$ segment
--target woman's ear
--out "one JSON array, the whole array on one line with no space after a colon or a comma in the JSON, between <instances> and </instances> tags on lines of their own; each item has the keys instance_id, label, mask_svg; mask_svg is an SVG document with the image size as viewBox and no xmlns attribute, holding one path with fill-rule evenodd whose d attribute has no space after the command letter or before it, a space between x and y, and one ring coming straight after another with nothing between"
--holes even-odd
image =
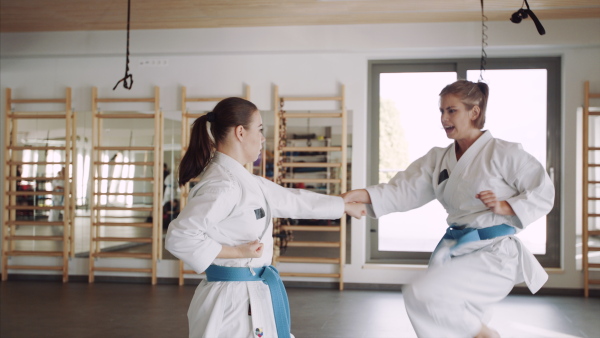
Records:
<instances>
[{"instance_id":1,"label":"woman's ear","mask_svg":"<svg viewBox=\"0 0 600 338\"><path fill-rule=\"evenodd\" d=\"M246 133L246 132L243 126L241 125L237 125L234 130L235 136L238 141L243 142L244 137Z\"/></svg>"},{"instance_id":2,"label":"woman's ear","mask_svg":"<svg viewBox=\"0 0 600 338\"><path fill-rule=\"evenodd\" d=\"M471 120L474 121L478 118L481 112L481 111L480 107L476 105L476 106L473 107L471 111Z\"/></svg>"}]
</instances>

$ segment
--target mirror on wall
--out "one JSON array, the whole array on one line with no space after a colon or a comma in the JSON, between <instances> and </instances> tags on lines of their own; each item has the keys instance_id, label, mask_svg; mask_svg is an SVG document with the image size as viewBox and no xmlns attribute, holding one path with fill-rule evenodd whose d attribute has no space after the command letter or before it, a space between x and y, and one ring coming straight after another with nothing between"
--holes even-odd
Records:
<instances>
[{"instance_id":1,"label":"mirror on wall","mask_svg":"<svg viewBox=\"0 0 600 338\"><path fill-rule=\"evenodd\" d=\"M153 204L153 180L146 179L154 176L154 166L143 164L154 161L153 152L134 148L152 145L155 137L153 123L150 119L124 119L103 121L101 136L103 147L124 146L123 150L102 150L97 164L93 163L92 149L91 112L79 113L75 152L75 166L70 168L74 182L74 219L73 223L74 257L89 257L90 245L91 202L94 190L91 173L95 164L100 176L107 179L99 182L97 204L109 207L129 207L136 210L103 210L98 213L98 222L137 223L152 222L152 212L147 210ZM181 209L182 190L178 184L177 170L182 156L182 121L180 112L164 112L163 131L162 175L163 179L161 209L163 241L170 222L177 217ZM18 174L23 178L17 182L18 189L36 191L51 191L58 187L62 165L57 164L64 160L64 151L52 150L22 150L15 154L17 159L28 164L19 165ZM339 128L327 119L298 119L288 124L288 132L297 144L308 145L338 144L341 137ZM20 124L17 138L20 145L39 146L65 146L65 131L64 122L27 120ZM261 111L266 141L262 153L253 166L253 173L269 179L273 178L274 111ZM125 226L99 227L97 236L118 238L125 237L150 237L152 233L150 228ZM101 251L151 253L152 244L144 243L110 241L99 243ZM24 210L17 213L17 220L63 220L63 213L50 210ZM54 195L19 196L19 202L23 204L53 206L61 203ZM62 229L58 227L18 227L17 234L29 235L36 233L56 236ZM334 185L317 186L295 186L327 194L339 194ZM22 250L41 245L39 241L25 241L19 244ZM295 176L302 177L328 174L321 172L293 172ZM56 242L43 242L49 251L53 251L63 244ZM352 138L349 134L348 168L350 174ZM162 245L162 259L175 259ZM323 154L311 154L324 161L340 161L335 158L320 158ZM206 111L193 111L197 114ZM189 126L195 120L190 119Z\"/></svg>"}]
</instances>

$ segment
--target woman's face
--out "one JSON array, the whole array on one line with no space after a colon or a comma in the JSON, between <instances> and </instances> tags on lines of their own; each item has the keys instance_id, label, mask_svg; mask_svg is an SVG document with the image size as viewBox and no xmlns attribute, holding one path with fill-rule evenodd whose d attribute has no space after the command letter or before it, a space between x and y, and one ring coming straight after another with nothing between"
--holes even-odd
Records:
<instances>
[{"instance_id":1,"label":"woman's face","mask_svg":"<svg viewBox=\"0 0 600 338\"><path fill-rule=\"evenodd\" d=\"M261 114L257 109L252 115L249 125L248 129L246 129L247 137L244 141L244 151L248 162L253 162L257 159L260 154L265 138L263 134L263 124Z\"/></svg>"},{"instance_id":2,"label":"woman's face","mask_svg":"<svg viewBox=\"0 0 600 338\"><path fill-rule=\"evenodd\" d=\"M471 110L467 110L465 106L458 97L452 94L449 94L442 97L440 102L441 122L448 138L456 140L460 140L471 137L474 131L479 131L479 129L475 127L473 121L476 116L474 110L479 108L475 105Z\"/></svg>"}]
</instances>

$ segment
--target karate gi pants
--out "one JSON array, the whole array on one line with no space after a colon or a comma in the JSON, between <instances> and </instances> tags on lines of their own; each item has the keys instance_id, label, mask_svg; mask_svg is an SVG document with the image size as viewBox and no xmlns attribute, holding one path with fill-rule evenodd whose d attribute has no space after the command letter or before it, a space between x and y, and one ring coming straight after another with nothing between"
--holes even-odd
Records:
<instances>
[{"instance_id":1,"label":"karate gi pants","mask_svg":"<svg viewBox=\"0 0 600 338\"><path fill-rule=\"evenodd\" d=\"M505 237L478 250L452 258L440 265L430 267L426 273L419 277L412 283L403 288L403 295L407 312L417 336L424 338L465 337L473 337L477 335L486 321L486 311L490 311L490 306L504 299L512 289L514 285L522 281L522 276L519 264L519 252L516 241L510 237Z\"/></svg>"}]
</instances>

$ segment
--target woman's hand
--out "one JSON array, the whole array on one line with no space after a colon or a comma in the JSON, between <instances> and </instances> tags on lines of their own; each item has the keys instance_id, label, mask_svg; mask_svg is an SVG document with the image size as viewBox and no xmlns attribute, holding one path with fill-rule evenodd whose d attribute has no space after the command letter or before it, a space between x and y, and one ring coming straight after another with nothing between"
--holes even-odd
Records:
<instances>
[{"instance_id":1,"label":"woman's hand","mask_svg":"<svg viewBox=\"0 0 600 338\"><path fill-rule=\"evenodd\" d=\"M249 243L242 244L234 247L228 246L223 245L221 251L217 257L218 258L258 258L262 256L263 252L264 244L259 242L259 239Z\"/></svg>"},{"instance_id":2,"label":"woman's hand","mask_svg":"<svg viewBox=\"0 0 600 338\"><path fill-rule=\"evenodd\" d=\"M359 189L355 190L352 190L347 192L340 195L344 200L345 203L360 203L371 204L371 201L370 196L367 190L365 189Z\"/></svg>"},{"instance_id":3,"label":"woman's hand","mask_svg":"<svg viewBox=\"0 0 600 338\"><path fill-rule=\"evenodd\" d=\"M500 215L515 215L514 211L508 202L504 201L498 201L498 200L494 192L490 190L485 190L487 191L482 191L475 197L479 199L494 213Z\"/></svg>"},{"instance_id":4,"label":"woman's hand","mask_svg":"<svg viewBox=\"0 0 600 338\"><path fill-rule=\"evenodd\" d=\"M362 203L346 203L345 206L345 213L357 219L361 219L362 217L366 215L366 205Z\"/></svg>"}]
</instances>

